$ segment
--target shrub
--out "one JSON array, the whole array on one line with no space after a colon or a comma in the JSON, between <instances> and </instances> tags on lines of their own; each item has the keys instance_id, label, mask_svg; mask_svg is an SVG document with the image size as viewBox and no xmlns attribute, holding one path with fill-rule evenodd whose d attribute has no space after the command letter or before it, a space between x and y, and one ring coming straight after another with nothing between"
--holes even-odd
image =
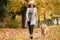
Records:
<instances>
[{"instance_id":1,"label":"shrub","mask_svg":"<svg viewBox=\"0 0 60 40\"><path fill-rule=\"evenodd\" d=\"M0 24L0 28L5 28L5 25L2 21Z\"/></svg>"},{"instance_id":2,"label":"shrub","mask_svg":"<svg viewBox=\"0 0 60 40\"><path fill-rule=\"evenodd\" d=\"M20 26L20 22L17 22L19 21L12 19L14 20L11 20L9 24L9 28L19 28Z\"/></svg>"}]
</instances>

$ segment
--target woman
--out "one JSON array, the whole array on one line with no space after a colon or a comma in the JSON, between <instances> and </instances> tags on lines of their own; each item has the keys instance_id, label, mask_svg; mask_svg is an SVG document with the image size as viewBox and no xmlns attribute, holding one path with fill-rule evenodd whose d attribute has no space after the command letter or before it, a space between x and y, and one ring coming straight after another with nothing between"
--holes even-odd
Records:
<instances>
[{"instance_id":1,"label":"woman","mask_svg":"<svg viewBox=\"0 0 60 40\"><path fill-rule=\"evenodd\" d=\"M26 24L25 27L28 23L29 28L28 26L29 29L30 37L32 40L33 36L33 28L36 24L38 20L37 11L37 10L34 4L32 3L30 3L27 9L26 14Z\"/></svg>"}]
</instances>

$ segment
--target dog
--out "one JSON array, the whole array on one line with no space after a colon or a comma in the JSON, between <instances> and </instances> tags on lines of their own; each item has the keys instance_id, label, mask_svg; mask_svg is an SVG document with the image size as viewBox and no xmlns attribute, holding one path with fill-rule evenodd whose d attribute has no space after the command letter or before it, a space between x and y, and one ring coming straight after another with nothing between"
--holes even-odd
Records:
<instances>
[{"instance_id":1,"label":"dog","mask_svg":"<svg viewBox=\"0 0 60 40\"><path fill-rule=\"evenodd\" d=\"M43 24L39 27L41 27L41 35L43 36L47 36L47 38L50 34L50 32L48 26L45 24Z\"/></svg>"}]
</instances>

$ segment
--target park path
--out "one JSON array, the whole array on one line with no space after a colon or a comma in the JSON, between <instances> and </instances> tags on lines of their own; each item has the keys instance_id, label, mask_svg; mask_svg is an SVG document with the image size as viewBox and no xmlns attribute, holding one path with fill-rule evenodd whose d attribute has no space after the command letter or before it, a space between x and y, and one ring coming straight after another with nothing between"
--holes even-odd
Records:
<instances>
[{"instance_id":1,"label":"park path","mask_svg":"<svg viewBox=\"0 0 60 40\"><path fill-rule=\"evenodd\" d=\"M0 40L30 40L29 35L28 29L24 29L16 28L18 29L10 28L0 28ZM33 40L41 40L40 33L40 28L34 28L34 36ZM52 30L56 28L50 28L50 29L53 34L54 31ZM47 39L50 37L46 37L48 38L45 40L49 40L51 39Z\"/></svg>"}]
</instances>

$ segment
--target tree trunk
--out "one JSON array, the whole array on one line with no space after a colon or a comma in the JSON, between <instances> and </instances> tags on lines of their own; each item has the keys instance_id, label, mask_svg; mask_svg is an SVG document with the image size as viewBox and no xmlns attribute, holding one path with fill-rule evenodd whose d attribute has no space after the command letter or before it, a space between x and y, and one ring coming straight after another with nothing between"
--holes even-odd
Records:
<instances>
[{"instance_id":1,"label":"tree trunk","mask_svg":"<svg viewBox=\"0 0 60 40\"><path fill-rule=\"evenodd\" d=\"M44 15L44 23L48 23L46 21L45 12Z\"/></svg>"},{"instance_id":2,"label":"tree trunk","mask_svg":"<svg viewBox=\"0 0 60 40\"><path fill-rule=\"evenodd\" d=\"M27 7L25 6L23 6L21 11L22 15L22 28L25 28L25 23L26 15L26 11Z\"/></svg>"},{"instance_id":3,"label":"tree trunk","mask_svg":"<svg viewBox=\"0 0 60 40\"><path fill-rule=\"evenodd\" d=\"M59 25L58 17L56 17L57 25Z\"/></svg>"},{"instance_id":4,"label":"tree trunk","mask_svg":"<svg viewBox=\"0 0 60 40\"><path fill-rule=\"evenodd\" d=\"M22 14L22 28L25 28L25 15L27 14L23 13Z\"/></svg>"}]
</instances>

